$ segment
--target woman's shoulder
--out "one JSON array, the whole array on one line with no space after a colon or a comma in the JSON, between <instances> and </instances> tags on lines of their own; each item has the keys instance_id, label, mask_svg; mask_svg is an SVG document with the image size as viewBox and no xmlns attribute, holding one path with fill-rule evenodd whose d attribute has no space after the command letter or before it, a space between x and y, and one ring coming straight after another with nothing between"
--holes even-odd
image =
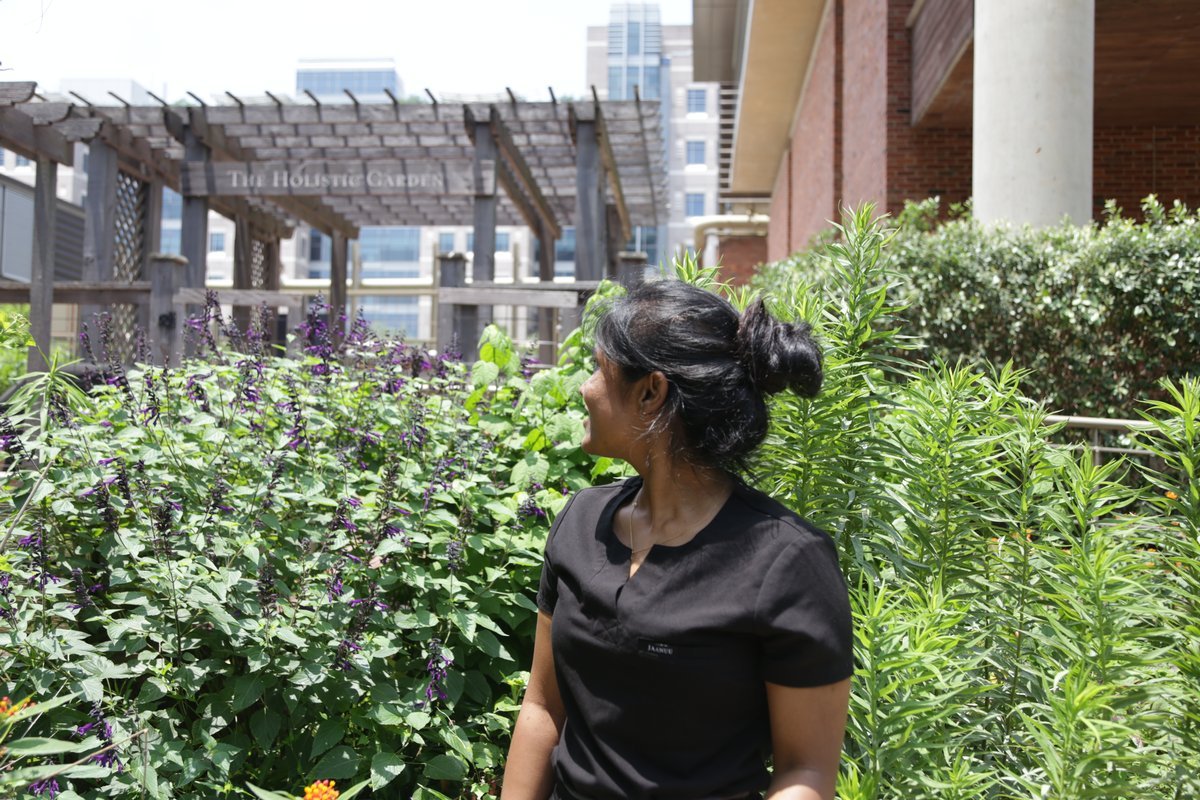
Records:
<instances>
[{"instance_id":1,"label":"woman's shoulder","mask_svg":"<svg viewBox=\"0 0 1200 800\"><path fill-rule=\"evenodd\" d=\"M780 502L760 490L742 483L735 490L740 516L739 525L762 543L771 545L778 549L785 549L815 544L830 547L834 546L832 539L827 533Z\"/></svg>"}]
</instances>

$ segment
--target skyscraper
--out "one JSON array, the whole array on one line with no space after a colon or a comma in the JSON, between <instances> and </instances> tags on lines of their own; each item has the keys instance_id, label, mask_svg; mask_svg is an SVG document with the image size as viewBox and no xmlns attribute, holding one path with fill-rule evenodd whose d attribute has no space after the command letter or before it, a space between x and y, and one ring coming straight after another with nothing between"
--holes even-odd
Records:
<instances>
[{"instance_id":1,"label":"skyscraper","mask_svg":"<svg viewBox=\"0 0 1200 800\"><path fill-rule=\"evenodd\" d=\"M589 26L587 38L587 81L602 99L627 100L637 98L662 101L664 153L669 172L668 222L656 228L636 228L631 248L646 252L652 263L667 260L693 246L694 218L717 213L718 173L717 163L719 130L718 84L692 81L692 46L691 25L662 25L658 3L613 3L608 26Z\"/></svg>"}]
</instances>

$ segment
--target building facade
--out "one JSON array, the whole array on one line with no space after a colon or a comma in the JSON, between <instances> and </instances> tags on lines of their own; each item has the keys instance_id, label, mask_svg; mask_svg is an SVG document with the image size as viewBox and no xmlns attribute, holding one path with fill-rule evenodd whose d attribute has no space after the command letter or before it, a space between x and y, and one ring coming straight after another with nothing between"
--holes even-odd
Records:
<instances>
[{"instance_id":1,"label":"building facade","mask_svg":"<svg viewBox=\"0 0 1200 800\"><path fill-rule=\"evenodd\" d=\"M708 0L694 3L696 42L706 45L696 63L696 79L730 82L738 93L729 124L734 132L728 179L731 196L763 196L769 204L768 256L773 261L802 248L846 207L872 201L880 212L899 213L905 202L939 195L943 207L972 200L977 219L1046 225L1068 217L1077 223L1101 216L1108 198L1134 214L1146 194L1200 204L1200 86L1193 76L1200 65L1200 14L1191 0L1155 0L1135 4L1110 0L1007 0L998 4L965 0L823 0L819 2Z\"/></svg>"},{"instance_id":2,"label":"building facade","mask_svg":"<svg viewBox=\"0 0 1200 800\"><path fill-rule=\"evenodd\" d=\"M697 82L692 79L692 26L662 25L658 3L613 3L608 26L589 26L587 34L587 80L601 99L626 100L636 97L662 101L665 161L668 166L669 203L667 223L656 228L638 228L628 248L645 252L653 265L694 248L695 220L718 213L719 85L709 82Z\"/></svg>"}]
</instances>

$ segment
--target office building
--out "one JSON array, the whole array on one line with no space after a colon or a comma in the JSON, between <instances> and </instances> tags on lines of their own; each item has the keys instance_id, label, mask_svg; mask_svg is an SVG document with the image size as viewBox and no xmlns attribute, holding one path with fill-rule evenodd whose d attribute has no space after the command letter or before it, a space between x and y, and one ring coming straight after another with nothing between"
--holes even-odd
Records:
<instances>
[{"instance_id":1,"label":"office building","mask_svg":"<svg viewBox=\"0 0 1200 800\"><path fill-rule=\"evenodd\" d=\"M658 3L613 3L608 25L587 28L587 80L601 99L630 100L636 97L663 102L664 153L669 172L668 221L657 228L638 228L629 247L646 252L653 264L693 247L695 222L700 218L718 213L719 85L692 80L692 30L688 25L662 25Z\"/></svg>"}]
</instances>

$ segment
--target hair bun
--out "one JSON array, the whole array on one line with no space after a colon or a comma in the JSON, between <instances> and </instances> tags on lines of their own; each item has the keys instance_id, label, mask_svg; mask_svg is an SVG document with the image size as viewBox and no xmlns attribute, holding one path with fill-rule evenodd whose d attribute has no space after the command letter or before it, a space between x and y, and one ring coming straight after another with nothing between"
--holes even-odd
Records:
<instances>
[{"instance_id":1,"label":"hair bun","mask_svg":"<svg viewBox=\"0 0 1200 800\"><path fill-rule=\"evenodd\" d=\"M764 394L773 394L789 388L806 397L813 397L819 392L823 377L820 351L811 334L811 326L806 323L784 323L773 318L766 310L764 302L761 298L752 303L741 316L737 334L737 340L741 361L755 387Z\"/></svg>"}]
</instances>

